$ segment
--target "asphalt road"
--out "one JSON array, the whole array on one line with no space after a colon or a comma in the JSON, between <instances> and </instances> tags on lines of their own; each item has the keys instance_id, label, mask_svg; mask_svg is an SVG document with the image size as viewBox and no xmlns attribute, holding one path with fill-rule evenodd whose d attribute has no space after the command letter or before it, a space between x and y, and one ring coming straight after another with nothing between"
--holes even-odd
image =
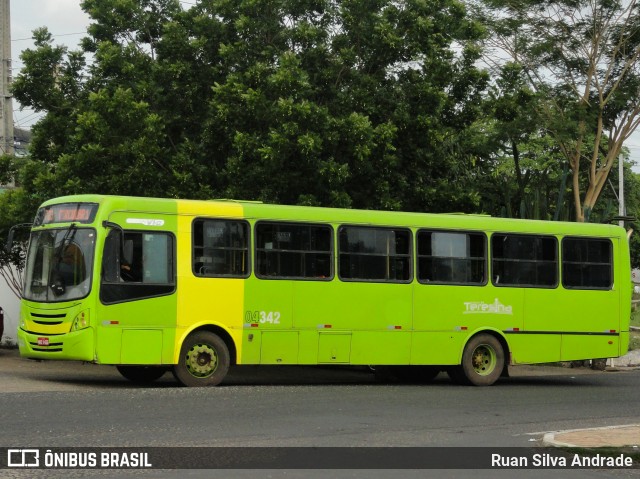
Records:
<instances>
[{"instance_id":1,"label":"asphalt road","mask_svg":"<svg viewBox=\"0 0 640 479\"><path fill-rule=\"evenodd\" d=\"M179 388L169 373L151 387L136 387L120 377L115 368L75 363L36 362L19 359L15 351L0 350L0 447L172 446L191 447L214 446L317 446L321 447L386 446L483 446L488 447L535 446L546 431L636 423L640 415L640 370L604 372L546 367L512 367L512 376L488 388L454 386L443 373L431 385L377 384L366 369L339 370L323 368L237 368L220 387L203 389ZM148 477L282 477L273 472L226 471L217 473L197 471L146 471ZM578 471L518 471L518 477L637 477L637 471ZM370 471L364 476L355 471L333 471L327 476L320 471L293 471L278 471L285 477L388 477L389 471ZM403 477L463 477L450 471L404 471ZM514 477L506 471L482 471L472 477ZM99 477L120 477L119 472L91 471ZM0 477L29 477L13 471L0 471ZM66 474L57 477L86 477Z\"/></svg>"}]
</instances>

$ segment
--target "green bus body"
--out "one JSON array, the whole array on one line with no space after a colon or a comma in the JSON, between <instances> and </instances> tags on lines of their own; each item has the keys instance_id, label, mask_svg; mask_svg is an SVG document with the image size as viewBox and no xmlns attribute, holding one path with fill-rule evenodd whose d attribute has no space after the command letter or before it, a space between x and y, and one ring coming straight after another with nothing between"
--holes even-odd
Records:
<instances>
[{"instance_id":1,"label":"green bus body","mask_svg":"<svg viewBox=\"0 0 640 479\"><path fill-rule=\"evenodd\" d=\"M259 364L316 365L434 366L429 374L447 369L453 377L474 384L492 384L508 364L536 363L617 357L628 350L631 291L629 248L625 230L619 226L518 220L464 215L444 215L284 206L234 201L200 201L85 195L56 198L43 204L34 223L27 261L18 340L21 355L28 358L74 360L117 365L129 379L153 379L171 367L182 384L209 385L221 382L229 365Z\"/></svg>"}]
</instances>

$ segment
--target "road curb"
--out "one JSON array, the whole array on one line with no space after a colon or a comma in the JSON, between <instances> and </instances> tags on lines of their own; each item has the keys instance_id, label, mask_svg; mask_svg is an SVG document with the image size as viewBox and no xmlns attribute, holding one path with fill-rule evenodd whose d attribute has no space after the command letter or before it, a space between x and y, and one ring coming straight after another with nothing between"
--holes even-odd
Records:
<instances>
[{"instance_id":1,"label":"road curb","mask_svg":"<svg viewBox=\"0 0 640 479\"><path fill-rule=\"evenodd\" d=\"M612 447L626 447L624 446L637 447L640 445L640 424L628 424L626 425L619 425L602 427L556 431L545 433L542 441L545 446L556 447L589 448ZM593 438L598 437L598 444L593 444Z\"/></svg>"}]
</instances>

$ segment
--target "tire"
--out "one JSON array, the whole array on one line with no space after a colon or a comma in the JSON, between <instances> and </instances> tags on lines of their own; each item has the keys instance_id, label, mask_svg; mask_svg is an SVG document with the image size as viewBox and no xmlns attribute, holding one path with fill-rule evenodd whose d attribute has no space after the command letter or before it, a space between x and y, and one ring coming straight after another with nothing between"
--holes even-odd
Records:
<instances>
[{"instance_id":1,"label":"tire","mask_svg":"<svg viewBox=\"0 0 640 479\"><path fill-rule=\"evenodd\" d=\"M158 379L164 375L167 370L167 367L159 366L138 366L120 365L116 367L117 369L123 377L135 383L142 384L150 383Z\"/></svg>"},{"instance_id":2,"label":"tire","mask_svg":"<svg viewBox=\"0 0 640 479\"><path fill-rule=\"evenodd\" d=\"M230 356L228 348L223 340L217 335L208 331L198 331L188 336L182 345L178 364L174 366L173 373L176 379L184 386L193 387L214 386L219 384L225 377L228 371L230 362Z\"/></svg>"},{"instance_id":3,"label":"tire","mask_svg":"<svg viewBox=\"0 0 640 479\"><path fill-rule=\"evenodd\" d=\"M591 364L591 369L600 371L604 371L606 368L607 360L608 359L605 358L601 359L592 359Z\"/></svg>"},{"instance_id":4,"label":"tire","mask_svg":"<svg viewBox=\"0 0 640 479\"><path fill-rule=\"evenodd\" d=\"M449 372L449 374L455 382L469 384L477 386L487 386L493 384L501 375L504 369L505 357L503 348L499 340L490 334L480 334L471 338L466 345L463 353L461 365L457 368L452 368Z\"/></svg>"}]
</instances>

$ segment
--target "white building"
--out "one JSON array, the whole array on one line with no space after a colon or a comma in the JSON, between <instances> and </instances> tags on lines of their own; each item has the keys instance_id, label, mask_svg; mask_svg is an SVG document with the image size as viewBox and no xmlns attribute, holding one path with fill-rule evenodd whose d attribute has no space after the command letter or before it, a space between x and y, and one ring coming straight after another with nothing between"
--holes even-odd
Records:
<instances>
[{"instance_id":1,"label":"white building","mask_svg":"<svg viewBox=\"0 0 640 479\"><path fill-rule=\"evenodd\" d=\"M20 301L10 289L4 280L5 279L0 278L0 307L2 307L4 311L4 333L2 339L2 343L15 345L17 340L17 332L20 308Z\"/></svg>"}]
</instances>

